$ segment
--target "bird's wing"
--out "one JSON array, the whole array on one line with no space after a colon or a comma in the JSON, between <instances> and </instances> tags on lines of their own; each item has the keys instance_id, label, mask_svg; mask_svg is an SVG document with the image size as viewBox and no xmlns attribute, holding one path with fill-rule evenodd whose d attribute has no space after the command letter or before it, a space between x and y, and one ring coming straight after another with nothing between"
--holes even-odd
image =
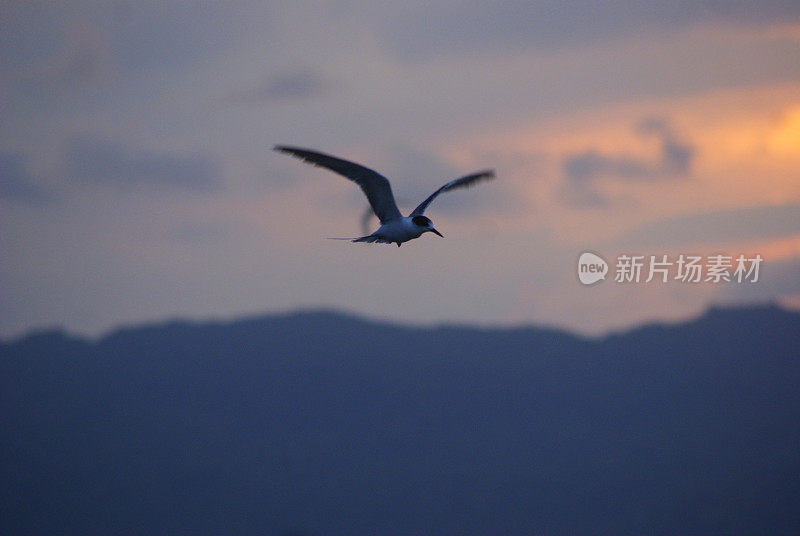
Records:
<instances>
[{"instance_id":1,"label":"bird's wing","mask_svg":"<svg viewBox=\"0 0 800 536\"><path fill-rule=\"evenodd\" d=\"M275 150L296 156L302 160L316 166L324 167L349 179L358 184L366 196L374 212L378 217L382 224L392 220L403 218L396 204L388 179L370 169L355 163L311 150L285 146L274 146Z\"/></svg>"},{"instance_id":2,"label":"bird's wing","mask_svg":"<svg viewBox=\"0 0 800 536\"><path fill-rule=\"evenodd\" d=\"M481 181L494 179L495 175L493 170L485 170L462 177L449 182L441 187L432 194L411 212L411 217L423 214L430 203L441 193L455 189L471 187Z\"/></svg>"},{"instance_id":3,"label":"bird's wing","mask_svg":"<svg viewBox=\"0 0 800 536\"><path fill-rule=\"evenodd\" d=\"M375 215L373 210L371 206L367 206L362 214L361 219L361 224L362 230L364 234L369 234L370 224L371 220Z\"/></svg>"}]
</instances>

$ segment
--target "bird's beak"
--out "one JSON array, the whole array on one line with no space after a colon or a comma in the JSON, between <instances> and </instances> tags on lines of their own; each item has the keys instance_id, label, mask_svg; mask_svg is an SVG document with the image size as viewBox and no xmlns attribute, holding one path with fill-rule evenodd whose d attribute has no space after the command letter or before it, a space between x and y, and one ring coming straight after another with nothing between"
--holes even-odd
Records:
<instances>
[{"instance_id":1,"label":"bird's beak","mask_svg":"<svg viewBox=\"0 0 800 536\"><path fill-rule=\"evenodd\" d=\"M434 228L431 227L430 231L436 234L441 237L443 237L443 235Z\"/></svg>"}]
</instances>

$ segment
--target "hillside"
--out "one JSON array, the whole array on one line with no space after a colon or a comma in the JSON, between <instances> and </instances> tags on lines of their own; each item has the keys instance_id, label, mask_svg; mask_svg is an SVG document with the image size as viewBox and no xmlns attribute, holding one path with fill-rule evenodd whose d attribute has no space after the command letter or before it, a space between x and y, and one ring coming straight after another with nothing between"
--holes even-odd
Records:
<instances>
[{"instance_id":1,"label":"hillside","mask_svg":"<svg viewBox=\"0 0 800 536\"><path fill-rule=\"evenodd\" d=\"M400 534L800 534L800 314L773 307L712 310L698 320L676 325L653 325L599 339L587 339L554 330L398 326L331 312L312 312L221 322L163 324L121 329L93 342L51 330L0 344L0 534L305 534L309 535Z\"/></svg>"}]
</instances>

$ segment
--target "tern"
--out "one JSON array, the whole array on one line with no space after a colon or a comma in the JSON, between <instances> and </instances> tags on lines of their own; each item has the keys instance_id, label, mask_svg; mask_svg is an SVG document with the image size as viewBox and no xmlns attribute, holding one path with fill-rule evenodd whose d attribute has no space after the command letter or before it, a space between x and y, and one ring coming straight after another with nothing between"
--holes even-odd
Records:
<instances>
[{"instance_id":1,"label":"tern","mask_svg":"<svg viewBox=\"0 0 800 536\"><path fill-rule=\"evenodd\" d=\"M408 216L404 217L399 210L394 198L389 180L377 172L359 164L312 150L295 147L277 145L274 150L289 154L315 166L326 168L349 179L358 184L366 196L373 211L380 221L380 227L371 234L349 240L356 242L396 244L399 248L403 243L419 237L426 232L431 232L443 238L441 233L433 227L433 222L423 214L426 209L437 196L448 191L472 186L482 181L494 179L494 170L484 170L450 181L438 189L415 208Z\"/></svg>"}]
</instances>

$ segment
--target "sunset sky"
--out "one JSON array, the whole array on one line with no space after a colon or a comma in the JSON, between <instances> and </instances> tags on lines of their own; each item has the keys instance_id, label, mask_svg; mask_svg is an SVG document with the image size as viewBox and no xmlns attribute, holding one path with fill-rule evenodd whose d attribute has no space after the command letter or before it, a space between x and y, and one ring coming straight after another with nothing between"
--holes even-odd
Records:
<instances>
[{"instance_id":1,"label":"sunset sky","mask_svg":"<svg viewBox=\"0 0 800 536\"><path fill-rule=\"evenodd\" d=\"M800 307L800 4L796 2L531 2L412 1L386 5L359 0L322 2L0 2L0 338L54 325L92 336L117 325L175 318L216 319L327 306L380 319L414 323L541 324L596 334L653 321L679 321L717 304L777 302ZM355 244L325 238L358 235L366 199L350 181L270 150L275 143L308 147L368 165L389 177L402 210L408 211L447 180L479 169L496 168L497 181L441 196L426 212L445 239L428 234L401 247ZM619 255L761 255L764 260L756 283L615 283L612 276L587 288L577 280L577 258L588 249L613 264Z\"/></svg>"}]
</instances>

